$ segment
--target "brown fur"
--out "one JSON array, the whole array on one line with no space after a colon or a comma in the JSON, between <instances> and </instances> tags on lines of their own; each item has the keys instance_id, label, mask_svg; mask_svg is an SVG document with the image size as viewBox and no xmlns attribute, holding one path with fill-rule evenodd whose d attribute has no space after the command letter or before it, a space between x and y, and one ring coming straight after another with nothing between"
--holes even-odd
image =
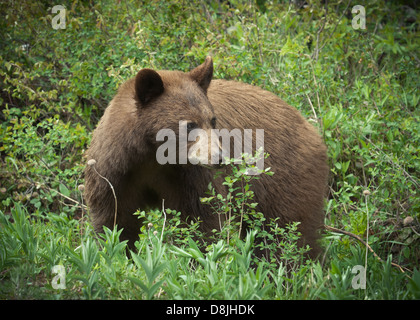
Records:
<instances>
[{"instance_id":1,"label":"brown fur","mask_svg":"<svg viewBox=\"0 0 420 320\"><path fill-rule=\"evenodd\" d=\"M160 142L156 142L156 134L160 129L169 128L177 133L179 120L195 121L202 128L210 129L212 117L217 116L216 128L264 129L264 151L271 155L265 161L265 167L271 167L275 173L272 177L263 175L252 183L256 202L260 203L258 208L268 218L279 218L280 226L295 221L301 222L300 229L303 235L303 241L312 247L312 257L320 252L317 243L319 227L323 224L323 201L328 172L326 148L316 129L305 120L298 112L275 95L254 86L232 81L212 80L213 66L211 58L207 58L203 64L190 72L141 70L137 76L123 84L105 112L93 136L87 159L96 159L96 169L113 184L118 200L117 224L124 229L122 237L129 240L131 248L138 237L140 222L132 213L139 209L160 208L164 198L166 208L176 209L182 213L182 220L188 217L200 217L203 222L201 227L204 232L219 228L217 215L213 214L209 206L200 204L200 197L204 196L210 180L219 192L224 192L220 182L213 179L214 171L198 165L159 165L156 160L156 150ZM112 228L114 216L114 199L109 185L87 166L85 172L85 194L95 229L101 231L103 225Z\"/></svg>"}]
</instances>

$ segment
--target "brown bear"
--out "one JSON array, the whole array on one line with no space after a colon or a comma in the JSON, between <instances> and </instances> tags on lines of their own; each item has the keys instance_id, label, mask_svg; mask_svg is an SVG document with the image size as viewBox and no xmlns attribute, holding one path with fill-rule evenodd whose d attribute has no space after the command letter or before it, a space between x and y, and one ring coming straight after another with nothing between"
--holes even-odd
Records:
<instances>
[{"instance_id":1,"label":"brown bear","mask_svg":"<svg viewBox=\"0 0 420 320\"><path fill-rule=\"evenodd\" d=\"M300 222L299 230L302 234L302 244L309 244L312 258L319 253L319 230L323 223L323 202L326 189L328 172L326 147L316 129L304 119L297 110L287 104L274 94L255 86L233 81L213 80L213 60L208 56L204 63L187 73L176 71L157 71L142 68L134 78L124 83L108 106L95 131L86 158L96 160L95 166L85 166L85 196L95 230L101 232L103 226L113 228L115 216L118 228L123 228L122 239L128 240L131 248L138 237L141 221L133 213L139 209L161 208L163 199L166 208L174 209L182 213L181 218L201 218L200 229L205 233L219 228L218 215L213 213L210 206L201 203L200 198L204 196L210 181L219 193L223 193L224 187L220 181L214 179L215 172L211 165L195 164L188 163L160 164L156 155L164 140L156 138L162 129L172 130L179 138L182 125L187 132L198 128L208 132L212 129L264 129L264 151L270 155L265 161L264 167L270 167L274 175L261 175L252 185L259 211L267 218L277 218L281 227L296 220ZM210 155L221 158L223 150L215 141L209 143ZM195 143L189 141L187 149ZM108 179L109 183L96 173Z\"/></svg>"}]
</instances>

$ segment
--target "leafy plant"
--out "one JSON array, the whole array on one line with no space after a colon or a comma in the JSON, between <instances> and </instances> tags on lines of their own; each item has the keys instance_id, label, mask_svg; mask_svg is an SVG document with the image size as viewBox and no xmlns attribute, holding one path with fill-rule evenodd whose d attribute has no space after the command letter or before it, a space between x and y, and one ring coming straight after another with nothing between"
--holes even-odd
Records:
<instances>
[{"instance_id":1,"label":"leafy plant","mask_svg":"<svg viewBox=\"0 0 420 320\"><path fill-rule=\"evenodd\" d=\"M131 252L132 259L138 269L142 269L146 277L146 281L139 280L139 277L129 277L129 280L142 289L146 295L146 299L152 299L158 291L162 285L164 281L163 279L157 279L166 267L166 262L163 262L162 260L165 250L165 245L155 238L152 242L153 246L152 250L147 244L145 248L146 252L146 256L144 259L137 253Z\"/></svg>"}]
</instances>

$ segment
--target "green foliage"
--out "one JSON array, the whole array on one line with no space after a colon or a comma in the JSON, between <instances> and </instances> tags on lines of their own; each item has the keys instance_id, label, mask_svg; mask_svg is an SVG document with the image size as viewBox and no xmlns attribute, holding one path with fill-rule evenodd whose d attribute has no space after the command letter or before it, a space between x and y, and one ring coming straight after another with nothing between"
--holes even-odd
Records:
<instances>
[{"instance_id":1,"label":"green foliage","mask_svg":"<svg viewBox=\"0 0 420 320\"><path fill-rule=\"evenodd\" d=\"M188 238L194 238L198 239L202 238L202 233L198 230L200 222L199 220L190 220L186 222L182 222L180 219L181 213L171 209L167 208L163 211L159 210L152 210L147 212L143 211L134 213L142 221L143 225L140 230L140 239L150 238L152 235L159 238L167 243L178 245L182 245L188 243Z\"/></svg>"},{"instance_id":2,"label":"green foliage","mask_svg":"<svg viewBox=\"0 0 420 320\"><path fill-rule=\"evenodd\" d=\"M259 169L255 165L259 157L268 158L268 154L262 155L262 150L258 150L254 156L243 154L241 159L225 159L226 166L230 174L224 177L223 185L227 187L227 195L217 194L215 189L210 183L208 193L210 197L203 197L201 201L211 206L215 214L217 214L219 219L220 230L214 230L213 242L221 239L225 240L227 244L235 246L237 241L242 237L246 229L254 230L255 234L255 251L260 255L264 255L267 260L275 267L281 262L290 270L297 268L303 260L304 254L308 252L310 248L298 248L297 243L301 235L298 229L299 222L294 222L288 225L284 228L279 227L276 219L267 221L263 214L256 210L258 203L254 202L254 193L252 190L252 181L259 179L261 174L272 176L274 174L269 168ZM257 174L248 174L252 172Z\"/></svg>"},{"instance_id":3,"label":"green foliage","mask_svg":"<svg viewBox=\"0 0 420 320\"><path fill-rule=\"evenodd\" d=\"M138 275L135 277L129 277L129 280L142 289L146 296L146 299L152 299L161 287L164 281L165 280L156 280L166 267L166 262L162 262L162 258L165 251L165 245L156 238L151 241L153 241L153 246L152 250L147 244L146 247L146 256L144 260L141 256L141 251L138 253L131 252L132 259L138 269L142 270L146 277L146 282L141 281Z\"/></svg>"},{"instance_id":4,"label":"green foliage","mask_svg":"<svg viewBox=\"0 0 420 320\"><path fill-rule=\"evenodd\" d=\"M52 5L44 1L2 2L0 6L0 181L0 294L1 298L177 299L418 299L420 287L418 265L420 255L419 200L420 81L418 75L419 27L413 4L398 6L382 0L366 6L366 29L353 30L351 8L343 1L328 1L327 5L310 0L305 8L289 1L221 1L142 1L140 6L135 0L94 2L64 0L60 3L66 7L66 29L52 29ZM180 222L180 213L169 208L137 212L144 224L139 232L138 253L127 254L126 242L119 242L120 230L106 230L97 241L87 218L81 195L84 161L82 156L90 142L90 134L119 85L143 67L188 70L210 54L214 57L216 78L232 79L254 84L273 92L295 107L319 128L327 145L331 171L324 223L368 239L369 246L384 260L380 261L369 252L366 262L365 247L346 235L329 232L322 237L326 255L317 262L305 261L304 250L295 246L299 236L297 223L280 229L274 221L264 221L262 213L257 212L251 186L254 178L245 174L246 166L234 164L230 175L223 179L230 193L219 196L211 187L204 199L225 222L214 236L214 242L204 244L198 231L199 221ZM54 289L52 285L55 265L65 266L67 289ZM353 289L355 265L366 266L366 289ZM262 250L274 253L274 247L283 254L258 260L255 254ZM395 267L396 263L404 267L405 274Z\"/></svg>"},{"instance_id":5,"label":"green foliage","mask_svg":"<svg viewBox=\"0 0 420 320\"><path fill-rule=\"evenodd\" d=\"M209 197L203 197L200 202L209 204L218 216L219 220L220 231L218 237L221 238L226 238L227 244L235 236L231 235L236 232L237 234L236 238L241 235L245 224L249 224L251 228L255 230L259 233L263 231L264 218L261 213L255 211L255 209L258 204L254 202L250 203L254 197L254 193L250 188L252 180L259 179L259 174L273 175L269 168L261 170L254 165L260 156L268 157L269 154L261 155L261 150L252 157L247 154L242 155L242 159L225 159L226 168L232 172L225 177L222 183L227 189L227 193L225 196L221 194L216 194L215 188L209 183ZM222 228L222 221L227 221L225 228ZM247 174L252 171L257 175Z\"/></svg>"}]
</instances>

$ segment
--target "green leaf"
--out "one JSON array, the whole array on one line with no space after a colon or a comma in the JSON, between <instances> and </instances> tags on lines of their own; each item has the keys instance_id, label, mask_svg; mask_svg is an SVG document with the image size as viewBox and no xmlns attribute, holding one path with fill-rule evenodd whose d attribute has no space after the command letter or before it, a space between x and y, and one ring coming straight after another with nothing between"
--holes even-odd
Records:
<instances>
[{"instance_id":1,"label":"green leaf","mask_svg":"<svg viewBox=\"0 0 420 320\"><path fill-rule=\"evenodd\" d=\"M136 285L140 287L143 291L147 293L148 291L148 287L139 279L134 277L128 276L128 279Z\"/></svg>"},{"instance_id":2,"label":"green leaf","mask_svg":"<svg viewBox=\"0 0 420 320\"><path fill-rule=\"evenodd\" d=\"M60 193L68 197L70 197L70 192L66 186L64 184L60 183L59 188Z\"/></svg>"}]
</instances>

